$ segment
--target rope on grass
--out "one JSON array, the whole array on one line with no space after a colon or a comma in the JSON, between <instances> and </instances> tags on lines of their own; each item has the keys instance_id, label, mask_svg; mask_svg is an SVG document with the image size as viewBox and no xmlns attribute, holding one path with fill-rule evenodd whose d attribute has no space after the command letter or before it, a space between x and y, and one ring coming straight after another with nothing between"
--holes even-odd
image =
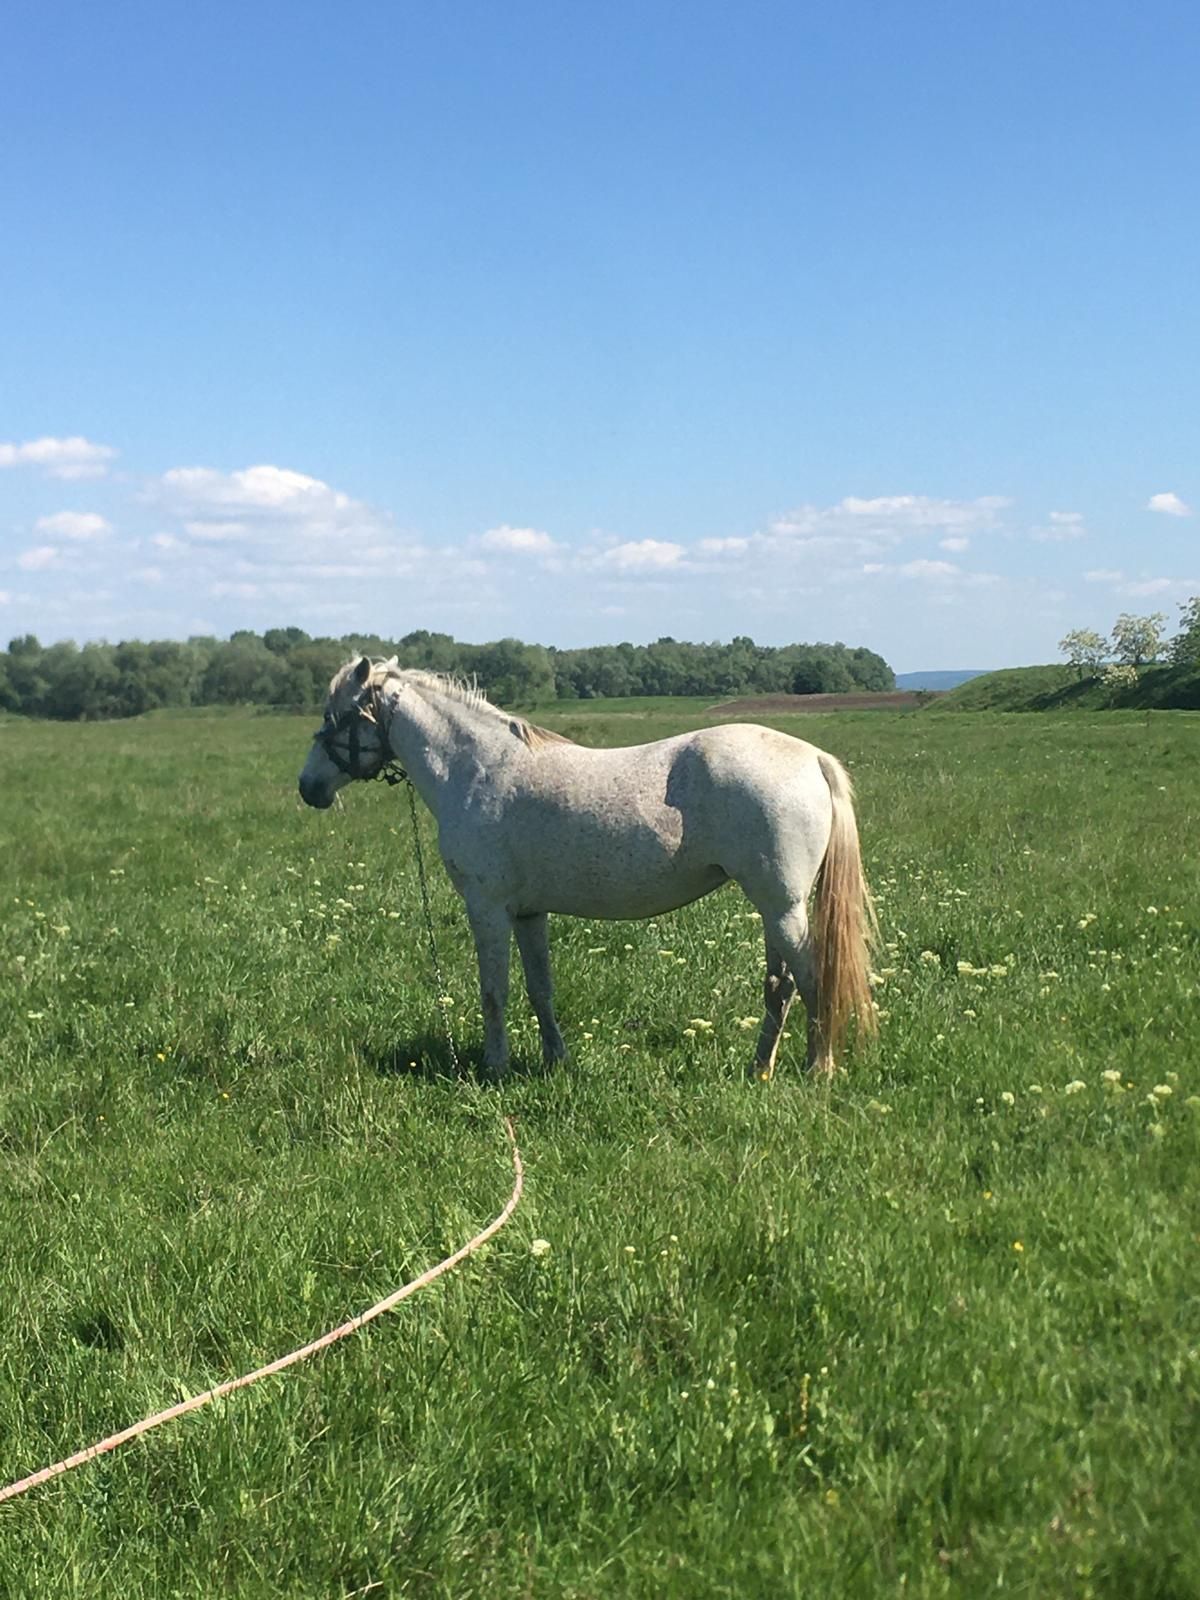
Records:
<instances>
[{"instance_id":1,"label":"rope on grass","mask_svg":"<svg viewBox=\"0 0 1200 1600\"><path fill-rule=\"evenodd\" d=\"M499 1232L510 1219L521 1198L524 1182L524 1169L511 1118L504 1118L514 1173L514 1186L507 1202L497 1217L460 1249L368 1309L315 1340L250 1373L228 1381L148 1417L52 1465L43 1468L0 1489L0 1502L12 1499L159 1426L205 1406L212 1401L282 1371L350 1335L457 1266Z\"/></svg>"}]
</instances>

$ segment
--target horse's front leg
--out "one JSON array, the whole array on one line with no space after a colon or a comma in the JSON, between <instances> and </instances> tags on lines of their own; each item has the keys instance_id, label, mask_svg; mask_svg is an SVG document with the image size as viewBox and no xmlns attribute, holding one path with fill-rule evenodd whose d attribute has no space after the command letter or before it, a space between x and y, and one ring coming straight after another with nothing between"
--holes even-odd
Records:
<instances>
[{"instance_id":1,"label":"horse's front leg","mask_svg":"<svg viewBox=\"0 0 1200 1600\"><path fill-rule=\"evenodd\" d=\"M483 1067L485 1076L494 1081L504 1077L508 1065L509 1053L505 1024L505 1015L508 993L512 919L503 907L467 899L467 910L476 948L484 1029Z\"/></svg>"},{"instance_id":2,"label":"horse's front leg","mask_svg":"<svg viewBox=\"0 0 1200 1600\"><path fill-rule=\"evenodd\" d=\"M565 1059L568 1053L556 1019L553 1007L553 991L548 938L548 917L543 913L516 917L514 926L529 999L538 1020L544 1061L548 1065Z\"/></svg>"}]
</instances>

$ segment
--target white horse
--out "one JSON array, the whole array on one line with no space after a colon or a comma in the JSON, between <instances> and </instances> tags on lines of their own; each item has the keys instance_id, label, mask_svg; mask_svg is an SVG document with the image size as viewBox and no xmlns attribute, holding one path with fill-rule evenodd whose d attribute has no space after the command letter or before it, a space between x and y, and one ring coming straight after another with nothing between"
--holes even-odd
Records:
<instances>
[{"instance_id":1,"label":"white horse","mask_svg":"<svg viewBox=\"0 0 1200 1600\"><path fill-rule=\"evenodd\" d=\"M347 663L332 680L325 717L299 779L300 795L311 807L326 808L347 781L377 777L398 762L437 821L439 850L454 886L463 899L476 945L485 1033L484 1070L493 1079L504 1075L509 1056L505 1024L511 937L514 931L547 1063L568 1054L553 1009L547 913L616 919L656 917L736 880L762 917L766 945L765 1016L750 1074L770 1078L789 1005L798 988L808 1012L808 1067L829 1076L851 1016L867 1032L876 1026L867 965L872 903L863 873L849 778L836 758L803 741L761 726L731 723L623 749L583 747L490 705L479 690L444 676L363 658ZM806 906L815 882L813 927Z\"/></svg>"}]
</instances>

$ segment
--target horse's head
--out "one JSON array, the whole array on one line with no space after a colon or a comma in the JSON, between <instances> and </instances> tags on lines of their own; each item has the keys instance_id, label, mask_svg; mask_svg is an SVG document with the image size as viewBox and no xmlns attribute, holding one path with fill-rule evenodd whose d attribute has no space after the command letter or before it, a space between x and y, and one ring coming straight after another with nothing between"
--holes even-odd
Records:
<instances>
[{"instance_id":1,"label":"horse's head","mask_svg":"<svg viewBox=\"0 0 1200 1600\"><path fill-rule=\"evenodd\" d=\"M299 790L303 801L322 810L330 806L338 790L353 778L376 778L391 759L391 752L376 716L377 702L370 661L363 656L341 668L331 682L322 725L314 736L313 744L299 778Z\"/></svg>"}]
</instances>

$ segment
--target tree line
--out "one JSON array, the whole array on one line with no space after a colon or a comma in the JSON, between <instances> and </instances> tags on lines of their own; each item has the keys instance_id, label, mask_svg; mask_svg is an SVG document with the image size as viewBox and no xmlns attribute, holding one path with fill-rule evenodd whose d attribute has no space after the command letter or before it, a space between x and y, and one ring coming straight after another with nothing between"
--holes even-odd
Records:
<instances>
[{"instance_id":1,"label":"tree line","mask_svg":"<svg viewBox=\"0 0 1200 1600\"><path fill-rule=\"evenodd\" d=\"M1140 615L1125 613L1118 617L1108 638L1091 629L1071 629L1058 644L1079 678L1099 676L1108 663L1133 670L1166 659L1172 666L1200 666L1200 596L1194 596L1180 606L1179 631L1170 639L1166 639L1167 615L1162 612Z\"/></svg>"},{"instance_id":2,"label":"tree line","mask_svg":"<svg viewBox=\"0 0 1200 1600\"><path fill-rule=\"evenodd\" d=\"M554 699L571 700L648 695L703 695L719 698L762 693L813 693L891 690L896 685L891 667L876 652L839 643L763 646L742 635L727 643L691 643L664 637L645 645L624 644L561 650L507 638L482 645L457 641L451 635L418 629L395 641L376 637L314 638L298 627L236 632L227 639L195 637L182 641L42 645L31 633L12 640L0 659L0 710L62 720L95 720L134 716L157 708L252 704L291 709L311 709L323 703L330 677L353 652L397 658L402 667L424 668L474 679L495 703L513 706Z\"/></svg>"}]
</instances>

